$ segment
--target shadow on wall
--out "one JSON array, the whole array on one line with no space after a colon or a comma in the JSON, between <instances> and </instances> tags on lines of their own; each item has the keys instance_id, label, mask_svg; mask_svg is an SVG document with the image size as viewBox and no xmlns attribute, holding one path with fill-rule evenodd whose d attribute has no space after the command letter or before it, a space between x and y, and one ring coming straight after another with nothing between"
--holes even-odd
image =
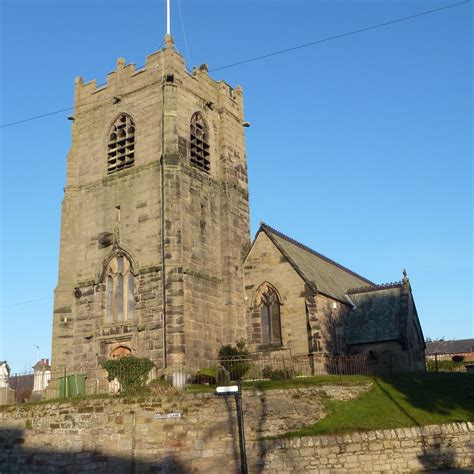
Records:
<instances>
[{"instance_id":1,"label":"shadow on wall","mask_svg":"<svg viewBox=\"0 0 474 474\"><path fill-rule=\"evenodd\" d=\"M16 429L6 429L0 428L0 472L19 472L23 473L36 472L82 472L86 471L94 472L124 474L147 472L160 472L172 474L187 474L192 471L185 468L180 461L171 455L165 455L151 463L132 459L128 455L123 457L106 455L98 452L55 452L53 446L48 449L27 449L23 447L24 442L23 431Z\"/></svg>"}]
</instances>

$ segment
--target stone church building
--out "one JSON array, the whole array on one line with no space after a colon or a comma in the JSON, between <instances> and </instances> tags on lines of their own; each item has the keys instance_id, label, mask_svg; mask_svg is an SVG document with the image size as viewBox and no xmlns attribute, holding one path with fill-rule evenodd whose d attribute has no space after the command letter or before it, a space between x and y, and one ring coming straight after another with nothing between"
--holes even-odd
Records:
<instances>
[{"instance_id":1,"label":"stone church building","mask_svg":"<svg viewBox=\"0 0 474 474\"><path fill-rule=\"evenodd\" d=\"M67 158L67 176L62 209L59 273L54 305L52 369L96 367L104 360L129 354L150 358L158 367L207 366L214 363L220 346L245 338L253 353L300 355L393 354L405 370L423 369L425 344L407 276L393 285L375 284L264 224L251 244L242 88L211 79L205 64L189 73L181 55L175 50L172 36L165 36L165 48L147 57L146 64L141 70L119 58L116 70L109 74L105 86L76 78L71 148Z\"/></svg>"}]
</instances>

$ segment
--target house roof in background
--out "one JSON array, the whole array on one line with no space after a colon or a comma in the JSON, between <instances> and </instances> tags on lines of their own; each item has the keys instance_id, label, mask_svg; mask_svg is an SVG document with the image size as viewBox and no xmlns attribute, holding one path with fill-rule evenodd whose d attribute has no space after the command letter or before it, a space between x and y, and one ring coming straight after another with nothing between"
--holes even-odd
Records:
<instances>
[{"instance_id":1,"label":"house roof in background","mask_svg":"<svg viewBox=\"0 0 474 474\"><path fill-rule=\"evenodd\" d=\"M435 341L426 343L426 353L431 354L440 353L438 354L447 353L474 352L474 339L462 339L458 340Z\"/></svg>"}]
</instances>

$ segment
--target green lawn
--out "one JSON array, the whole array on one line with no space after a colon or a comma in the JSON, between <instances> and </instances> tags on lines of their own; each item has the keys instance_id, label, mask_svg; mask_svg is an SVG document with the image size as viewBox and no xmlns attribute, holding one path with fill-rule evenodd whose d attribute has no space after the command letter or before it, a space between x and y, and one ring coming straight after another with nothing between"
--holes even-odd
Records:
<instances>
[{"instance_id":1,"label":"green lawn","mask_svg":"<svg viewBox=\"0 0 474 474\"><path fill-rule=\"evenodd\" d=\"M242 384L242 390L264 390L279 389L302 388L311 386L327 384L332 385L358 385L371 383L373 381L372 377L355 375L348 376L330 375L321 375L323 376L304 377L287 380L276 380L244 381ZM186 392L191 393L196 393L215 392L216 385L199 385L195 384L186 386ZM231 382L232 385L238 382Z\"/></svg>"},{"instance_id":2,"label":"green lawn","mask_svg":"<svg viewBox=\"0 0 474 474\"><path fill-rule=\"evenodd\" d=\"M325 401L328 416L315 424L302 429L296 432L288 433L283 436L288 437L309 435L396 428L465 421L474 421L474 375L462 373L427 373L425 374L411 374L373 379L373 388L367 393L354 400L345 402L330 400Z\"/></svg>"}]
</instances>

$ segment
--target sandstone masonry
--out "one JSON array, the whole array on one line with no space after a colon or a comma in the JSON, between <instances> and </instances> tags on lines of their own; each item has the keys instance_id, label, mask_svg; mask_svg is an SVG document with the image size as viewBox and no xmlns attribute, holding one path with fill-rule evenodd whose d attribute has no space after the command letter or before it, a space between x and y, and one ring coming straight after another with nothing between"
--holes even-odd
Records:
<instances>
[{"instance_id":1,"label":"sandstone masonry","mask_svg":"<svg viewBox=\"0 0 474 474\"><path fill-rule=\"evenodd\" d=\"M79 472L90 471L115 473L156 471L185 473L192 472L228 473L238 468L239 457L235 409L233 401L215 397L210 394L174 395L157 398L139 399L95 399L71 402L3 407L0 411L0 472ZM304 389L244 392L245 419L249 473L291 473L300 472L323 473L382 472L394 473L453 467L468 467L474 465L474 426L471 422L325 436L262 440L262 436L274 435L298 428L321 417L324 410L318 390L325 390L326 395L339 399L353 398L368 387L323 387ZM180 419L157 419L155 414L181 413Z\"/></svg>"},{"instance_id":2,"label":"sandstone masonry","mask_svg":"<svg viewBox=\"0 0 474 474\"><path fill-rule=\"evenodd\" d=\"M114 350L128 351L140 357L148 357L160 367L189 363L205 366L215 359L219 347L244 336L243 259L250 245L247 176L244 136L242 90L210 78L205 65L189 74L182 58L174 49L172 37L166 37L166 48L149 56L144 67L139 70L119 58L116 70L109 74L106 85L98 87L94 81L85 84L81 77L76 80L71 150L68 155L66 187L62 207L61 241L58 284L55 292L52 359L53 370L82 366L96 367L100 361L114 356ZM121 256L129 262L134 281L124 305L134 305L134 315L116 317L113 321L106 318L108 291L106 270L116 256ZM107 159L116 152L110 146L111 127L125 113L133 125L133 166L111 172ZM196 112L203 118L208 136L209 171L193 165L190 156L190 121Z\"/></svg>"}]
</instances>

